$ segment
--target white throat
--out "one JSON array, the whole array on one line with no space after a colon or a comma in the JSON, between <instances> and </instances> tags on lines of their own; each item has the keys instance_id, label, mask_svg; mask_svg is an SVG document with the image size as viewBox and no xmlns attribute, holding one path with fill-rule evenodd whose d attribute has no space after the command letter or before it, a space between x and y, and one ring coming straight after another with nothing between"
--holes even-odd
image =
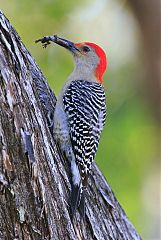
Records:
<instances>
[{"instance_id":1,"label":"white throat","mask_svg":"<svg viewBox=\"0 0 161 240\"><path fill-rule=\"evenodd\" d=\"M94 82L98 82L98 81L95 74L95 69L90 66L90 68L88 64L83 63L79 63L78 65L77 63L73 71L69 77L70 79L72 78L74 80L85 80Z\"/></svg>"}]
</instances>

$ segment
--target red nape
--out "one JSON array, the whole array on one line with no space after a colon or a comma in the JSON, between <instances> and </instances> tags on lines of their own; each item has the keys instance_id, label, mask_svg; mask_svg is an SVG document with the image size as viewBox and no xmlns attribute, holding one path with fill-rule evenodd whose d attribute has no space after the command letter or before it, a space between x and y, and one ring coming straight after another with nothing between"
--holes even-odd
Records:
<instances>
[{"instance_id":1,"label":"red nape","mask_svg":"<svg viewBox=\"0 0 161 240\"><path fill-rule=\"evenodd\" d=\"M100 59L100 61L96 69L96 76L101 84L102 82L103 84L103 80L102 78L104 73L106 69L107 64L106 55L103 49L97 45L93 43L87 42L84 43L90 46L95 49L95 51Z\"/></svg>"}]
</instances>

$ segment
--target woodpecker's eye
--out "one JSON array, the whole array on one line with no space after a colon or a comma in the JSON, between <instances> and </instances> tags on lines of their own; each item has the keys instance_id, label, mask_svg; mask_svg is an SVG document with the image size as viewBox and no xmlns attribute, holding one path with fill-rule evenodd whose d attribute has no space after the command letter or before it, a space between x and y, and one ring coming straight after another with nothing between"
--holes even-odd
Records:
<instances>
[{"instance_id":1,"label":"woodpecker's eye","mask_svg":"<svg viewBox=\"0 0 161 240\"><path fill-rule=\"evenodd\" d=\"M86 46L84 46L83 49L84 52L89 52L90 50L90 48Z\"/></svg>"}]
</instances>

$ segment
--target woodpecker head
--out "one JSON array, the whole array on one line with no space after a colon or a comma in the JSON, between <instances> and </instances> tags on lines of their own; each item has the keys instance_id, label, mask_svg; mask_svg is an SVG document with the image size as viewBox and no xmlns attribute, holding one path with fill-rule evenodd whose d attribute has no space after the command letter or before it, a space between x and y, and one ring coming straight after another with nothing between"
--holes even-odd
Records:
<instances>
[{"instance_id":1,"label":"woodpecker head","mask_svg":"<svg viewBox=\"0 0 161 240\"><path fill-rule=\"evenodd\" d=\"M53 41L59 45L64 47L70 51L73 55L76 66L80 67L81 65L81 69L88 69L88 71L94 74L96 78L99 83L103 83L102 77L106 69L107 62L106 59L106 55L103 49L97 45L93 43L87 42L78 43L74 43L68 40L60 38L56 36L53 37L55 37Z\"/></svg>"}]
</instances>

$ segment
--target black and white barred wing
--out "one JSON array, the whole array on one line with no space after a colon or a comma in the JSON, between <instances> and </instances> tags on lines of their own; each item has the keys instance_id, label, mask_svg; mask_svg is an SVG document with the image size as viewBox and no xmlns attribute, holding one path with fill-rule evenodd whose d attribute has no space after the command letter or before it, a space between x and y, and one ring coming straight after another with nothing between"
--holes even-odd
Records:
<instances>
[{"instance_id":1,"label":"black and white barred wing","mask_svg":"<svg viewBox=\"0 0 161 240\"><path fill-rule=\"evenodd\" d=\"M78 80L71 83L66 92L63 98L63 102L65 111L66 112L69 124L70 134L73 151L75 155L76 161L81 171L81 176L85 178L85 177L89 175L90 167L91 169L91 164L94 159L97 150L101 132L103 128L105 122L106 112L105 95L103 87L98 83L94 83L82 80Z\"/></svg>"}]
</instances>

